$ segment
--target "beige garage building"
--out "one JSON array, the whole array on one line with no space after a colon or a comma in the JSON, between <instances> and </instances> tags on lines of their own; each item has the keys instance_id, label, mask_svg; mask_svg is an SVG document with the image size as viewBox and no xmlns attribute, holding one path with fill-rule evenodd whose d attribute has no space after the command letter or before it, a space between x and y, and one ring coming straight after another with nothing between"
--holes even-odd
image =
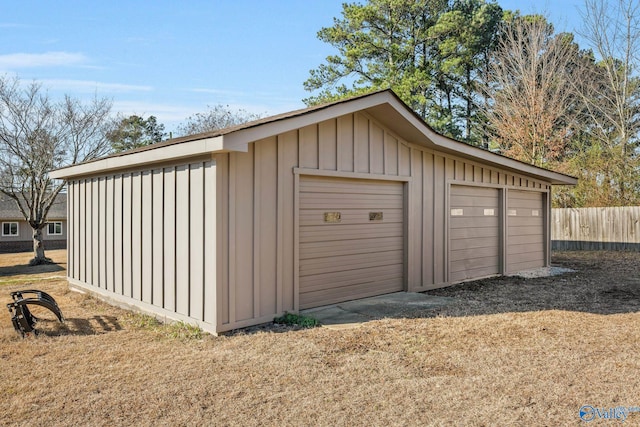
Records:
<instances>
[{"instance_id":1,"label":"beige garage building","mask_svg":"<svg viewBox=\"0 0 640 427\"><path fill-rule=\"evenodd\" d=\"M423 291L469 279L547 265L550 257L550 196L552 184L576 184L574 178L509 159L436 134L391 91L385 91L281 115L216 132L175 139L141 149L54 171L52 177L68 179L68 272L70 285L94 292L108 300L169 318L195 323L214 333L266 322L285 312L396 291Z\"/></svg>"}]
</instances>

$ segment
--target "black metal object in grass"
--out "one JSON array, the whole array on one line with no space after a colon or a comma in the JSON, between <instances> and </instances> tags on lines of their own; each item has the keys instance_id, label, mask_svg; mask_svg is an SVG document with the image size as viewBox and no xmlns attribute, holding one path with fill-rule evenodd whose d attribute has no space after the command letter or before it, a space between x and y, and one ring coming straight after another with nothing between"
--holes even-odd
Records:
<instances>
[{"instance_id":1,"label":"black metal object in grass","mask_svg":"<svg viewBox=\"0 0 640 427\"><path fill-rule=\"evenodd\" d=\"M24 290L20 291L15 291L10 294L14 302L6 304L12 317L12 322L15 330L23 336L32 333L36 334L35 325L39 319L32 314L28 307L30 305L36 305L44 307L48 309L54 313L60 322L64 323L64 318L60 309L53 297L43 291L37 290ZM30 297L25 297L25 295L35 295Z\"/></svg>"}]
</instances>

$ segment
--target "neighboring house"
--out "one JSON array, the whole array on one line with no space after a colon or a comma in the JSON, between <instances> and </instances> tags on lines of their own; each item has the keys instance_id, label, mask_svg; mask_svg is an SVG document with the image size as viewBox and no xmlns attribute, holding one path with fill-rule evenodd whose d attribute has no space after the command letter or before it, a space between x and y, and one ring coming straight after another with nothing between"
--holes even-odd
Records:
<instances>
[{"instance_id":1,"label":"neighboring house","mask_svg":"<svg viewBox=\"0 0 640 427\"><path fill-rule=\"evenodd\" d=\"M110 301L168 318L195 323L207 331L216 333L266 322L283 313L363 297L399 291L423 291L466 280L550 265L550 205L552 184L575 185L575 178L510 159L437 134L391 91L384 91L301 110L218 131L175 139L51 172L53 178L68 179L69 215L68 279L71 286L90 291Z\"/></svg>"},{"instance_id":2,"label":"neighboring house","mask_svg":"<svg viewBox=\"0 0 640 427\"><path fill-rule=\"evenodd\" d=\"M0 195L0 253L15 252L25 252L33 250L33 230L20 211L15 201L5 195ZM67 236L67 194L59 194L53 204L48 214L48 222L43 231L43 235L45 250L50 249L62 249L66 248Z\"/></svg>"}]
</instances>

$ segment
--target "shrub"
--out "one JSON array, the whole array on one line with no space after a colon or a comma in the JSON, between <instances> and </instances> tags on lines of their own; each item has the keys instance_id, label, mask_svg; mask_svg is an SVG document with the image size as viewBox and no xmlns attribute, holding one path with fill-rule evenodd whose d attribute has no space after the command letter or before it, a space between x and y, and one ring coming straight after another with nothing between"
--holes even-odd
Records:
<instances>
[{"instance_id":1,"label":"shrub","mask_svg":"<svg viewBox=\"0 0 640 427\"><path fill-rule=\"evenodd\" d=\"M298 314L291 313L285 312L286 313L282 316L274 318L274 323L287 325L294 326L299 326L303 328L312 328L319 325L319 321L311 317Z\"/></svg>"}]
</instances>

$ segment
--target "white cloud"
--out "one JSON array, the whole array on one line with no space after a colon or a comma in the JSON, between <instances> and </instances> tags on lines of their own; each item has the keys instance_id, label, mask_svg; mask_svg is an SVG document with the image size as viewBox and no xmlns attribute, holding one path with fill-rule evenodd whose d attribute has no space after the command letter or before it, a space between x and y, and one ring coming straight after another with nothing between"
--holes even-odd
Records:
<instances>
[{"instance_id":1,"label":"white cloud","mask_svg":"<svg viewBox=\"0 0 640 427\"><path fill-rule=\"evenodd\" d=\"M0 55L0 69L7 69L30 68L58 66L84 65L87 61L87 57L80 53L74 53L57 51L59 52L33 53L17 53Z\"/></svg>"},{"instance_id":2,"label":"white cloud","mask_svg":"<svg viewBox=\"0 0 640 427\"><path fill-rule=\"evenodd\" d=\"M105 95L105 93L148 92L152 91L154 87L143 85L134 85L118 83L109 83L85 80L59 79L45 79L40 80L44 86L54 90L82 93L91 93L96 92L100 95Z\"/></svg>"}]
</instances>

